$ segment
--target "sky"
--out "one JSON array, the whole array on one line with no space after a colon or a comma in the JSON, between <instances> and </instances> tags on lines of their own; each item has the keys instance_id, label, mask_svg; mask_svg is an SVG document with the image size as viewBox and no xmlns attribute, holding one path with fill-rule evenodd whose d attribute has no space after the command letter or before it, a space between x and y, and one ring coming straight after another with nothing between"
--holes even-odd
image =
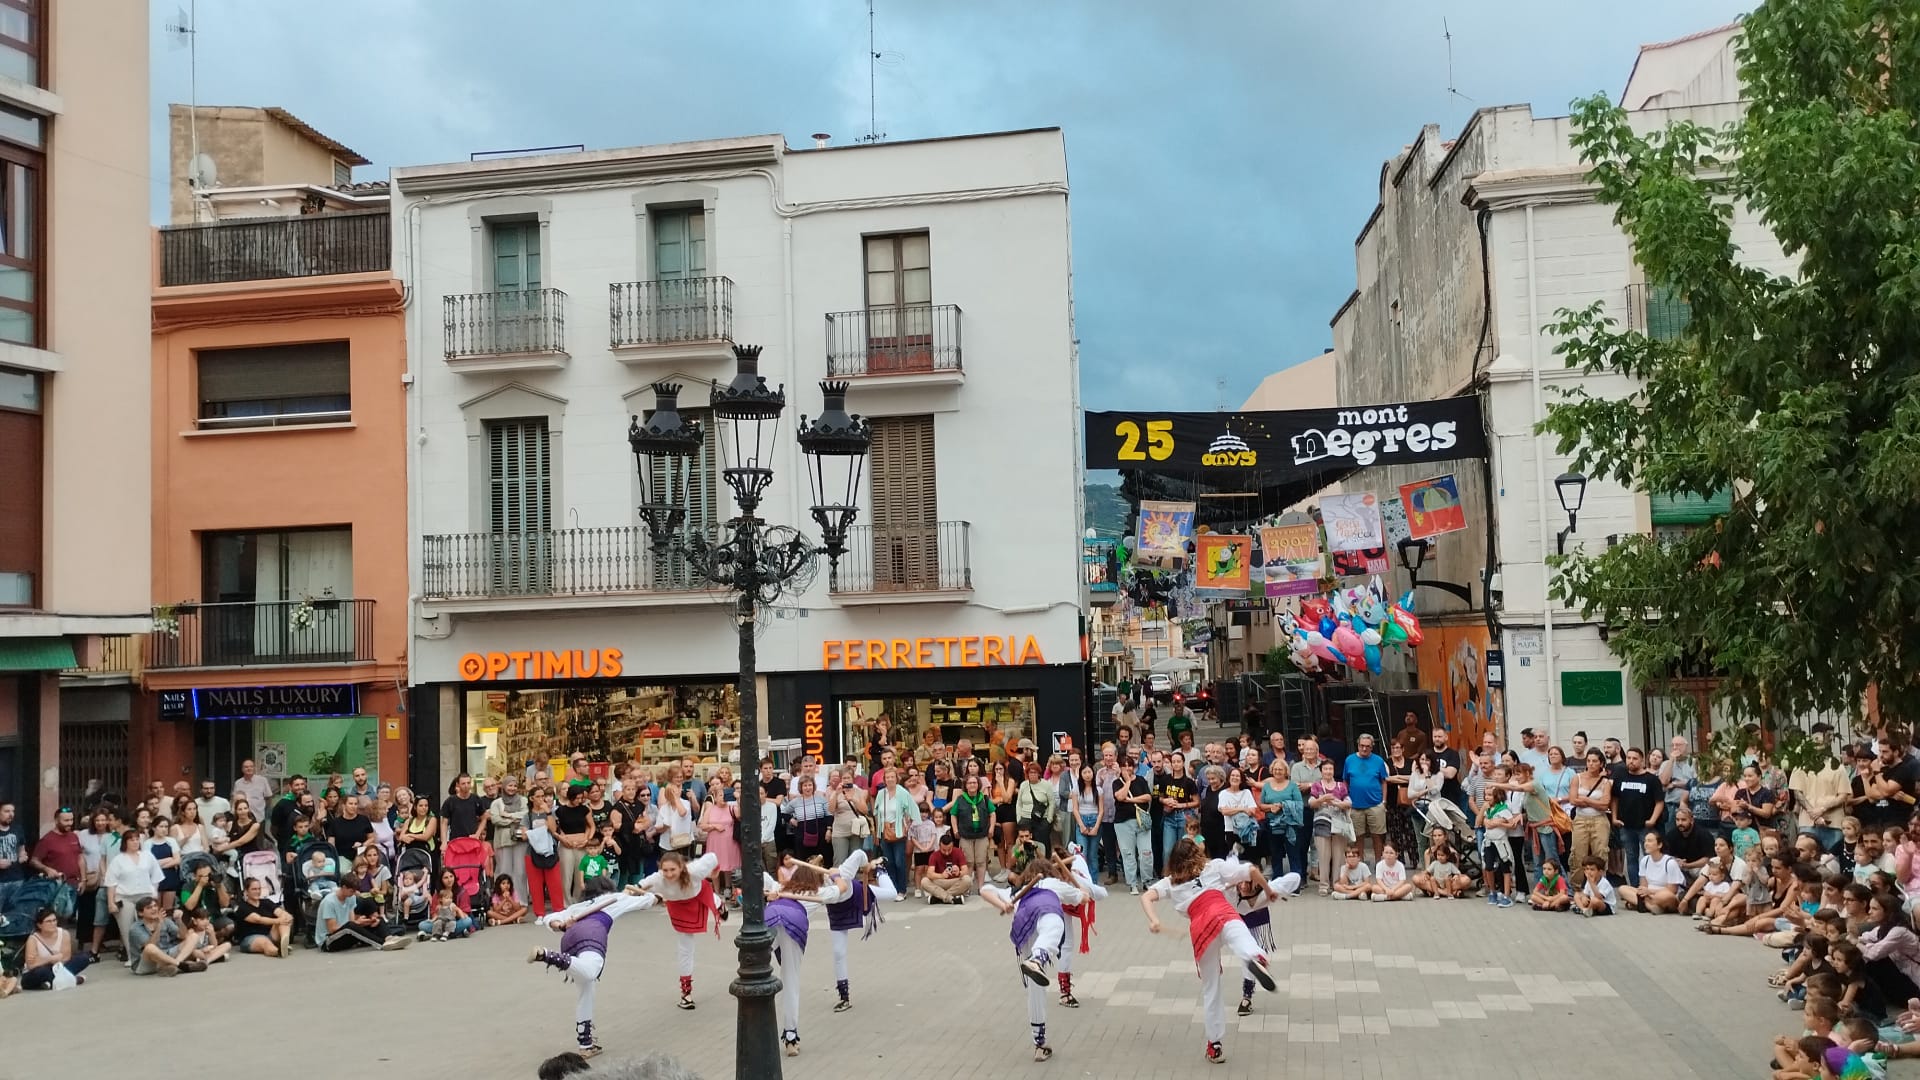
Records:
<instances>
[{"instance_id":1,"label":"sky","mask_svg":"<svg viewBox=\"0 0 1920 1080\"><path fill-rule=\"evenodd\" d=\"M894 140L1054 125L1066 132L1083 404L1090 409L1237 407L1264 376L1331 346L1330 318L1354 287L1353 241L1376 203L1379 168L1431 122L1454 135L1477 107L1532 102L1536 116L1563 115L1574 97L1621 91L1639 46L1723 24L1752 5L1731 0L1348 0L1334 4L1257 0L876 0L876 130ZM195 29L200 104L281 106L372 160L355 178L380 179L388 167L462 160L474 151L582 143L593 149L776 132L801 147L818 131L845 143L870 131L866 0L332 0L152 0L154 221L165 222L166 104L190 100L192 64L167 26L185 12Z\"/></svg>"}]
</instances>

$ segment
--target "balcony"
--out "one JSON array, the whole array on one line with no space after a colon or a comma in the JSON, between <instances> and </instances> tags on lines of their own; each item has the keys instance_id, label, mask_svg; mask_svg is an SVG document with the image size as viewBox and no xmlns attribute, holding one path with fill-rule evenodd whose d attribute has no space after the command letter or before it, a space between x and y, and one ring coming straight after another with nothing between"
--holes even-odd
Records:
<instances>
[{"instance_id":1,"label":"balcony","mask_svg":"<svg viewBox=\"0 0 1920 1080\"><path fill-rule=\"evenodd\" d=\"M79 665L61 672L61 680L96 683L116 683L129 681L141 671L141 646L144 636L126 635L100 636L90 656L83 648Z\"/></svg>"},{"instance_id":2,"label":"balcony","mask_svg":"<svg viewBox=\"0 0 1920 1080\"><path fill-rule=\"evenodd\" d=\"M610 348L623 363L674 362L729 359L733 340L732 302L733 284L727 277L714 276L656 281L617 283L609 285Z\"/></svg>"},{"instance_id":3,"label":"balcony","mask_svg":"<svg viewBox=\"0 0 1920 1080\"><path fill-rule=\"evenodd\" d=\"M568 296L556 288L449 295L444 298L444 355L449 368L465 372L482 373L564 369L569 358L565 345L565 312Z\"/></svg>"},{"instance_id":4,"label":"balcony","mask_svg":"<svg viewBox=\"0 0 1920 1080\"><path fill-rule=\"evenodd\" d=\"M954 305L921 304L826 314L826 346L829 376L836 378L858 378L863 386L890 385L957 385L964 381L961 342L961 309Z\"/></svg>"},{"instance_id":5,"label":"balcony","mask_svg":"<svg viewBox=\"0 0 1920 1080\"><path fill-rule=\"evenodd\" d=\"M166 227L160 230L160 285L185 286L388 271L390 264L390 217L385 211L327 213L289 217L245 219Z\"/></svg>"},{"instance_id":6,"label":"balcony","mask_svg":"<svg viewBox=\"0 0 1920 1080\"><path fill-rule=\"evenodd\" d=\"M638 525L520 532L443 534L423 536L422 598L435 602L479 602L481 610L514 598L573 598L586 602L569 605L591 607L595 598L619 598L623 604L668 605L706 601L713 587L695 577L681 556L654 553L647 530Z\"/></svg>"},{"instance_id":7,"label":"balcony","mask_svg":"<svg viewBox=\"0 0 1920 1080\"><path fill-rule=\"evenodd\" d=\"M1678 339L1690 323L1691 315L1690 304L1677 290L1669 286L1641 283L1627 286L1627 304L1629 328L1657 341L1672 341Z\"/></svg>"},{"instance_id":8,"label":"balcony","mask_svg":"<svg viewBox=\"0 0 1920 1080\"><path fill-rule=\"evenodd\" d=\"M842 604L877 604L951 602L964 601L972 595L970 559L970 522L948 521L912 526L853 526L849 531L848 548L830 584L830 592Z\"/></svg>"},{"instance_id":9,"label":"balcony","mask_svg":"<svg viewBox=\"0 0 1920 1080\"><path fill-rule=\"evenodd\" d=\"M156 623L171 617L175 626L148 635L147 670L351 664L373 661L373 599L338 599L329 597L321 599L191 604L156 611Z\"/></svg>"}]
</instances>

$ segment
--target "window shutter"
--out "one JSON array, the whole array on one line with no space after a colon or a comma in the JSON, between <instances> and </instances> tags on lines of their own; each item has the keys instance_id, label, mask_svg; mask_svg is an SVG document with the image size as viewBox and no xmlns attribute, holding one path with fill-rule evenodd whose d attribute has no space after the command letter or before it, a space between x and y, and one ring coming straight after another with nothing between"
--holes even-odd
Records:
<instances>
[{"instance_id":1,"label":"window shutter","mask_svg":"<svg viewBox=\"0 0 1920 1080\"><path fill-rule=\"evenodd\" d=\"M43 425L41 415L0 409L0 462L4 462L8 479L0 485L0 604L15 600L32 603L32 580L40 575L43 513Z\"/></svg>"},{"instance_id":2,"label":"window shutter","mask_svg":"<svg viewBox=\"0 0 1920 1080\"><path fill-rule=\"evenodd\" d=\"M348 341L325 342L245 348L199 350L196 355L202 416L207 416L206 406L217 403L284 399L348 397L350 390L350 354Z\"/></svg>"},{"instance_id":3,"label":"window shutter","mask_svg":"<svg viewBox=\"0 0 1920 1080\"><path fill-rule=\"evenodd\" d=\"M882 417L873 420L871 511L873 526L873 561L876 588L901 588L932 583L938 577L938 519L933 416Z\"/></svg>"},{"instance_id":4,"label":"window shutter","mask_svg":"<svg viewBox=\"0 0 1920 1080\"><path fill-rule=\"evenodd\" d=\"M1733 494L1731 488L1724 488L1705 497L1689 493L1668 494L1649 493L1651 523L1655 526L1703 525L1732 512Z\"/></svg>"},{"instance_id":5,"label":"window shutter","mask_svg":"<svg viewBox=\"0 0 1920 1080\"><path fill-rule=\"evenodd\" d=\"M544 417L490 422L488 426L488 518L492 552L491 582L496 590L520 593L544 591L551 580L551 511L549 434Z\"/></svg>"}]
</instances>

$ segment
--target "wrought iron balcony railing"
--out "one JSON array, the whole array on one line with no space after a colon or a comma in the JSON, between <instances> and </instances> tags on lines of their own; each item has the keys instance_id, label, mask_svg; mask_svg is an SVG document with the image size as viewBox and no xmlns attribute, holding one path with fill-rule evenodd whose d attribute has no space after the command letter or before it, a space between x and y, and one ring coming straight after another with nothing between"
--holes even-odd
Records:
<instances>
[{"instance_id":1,"label":"wrought iron balcony railing","mask_svg":"<svg viewBox=\"0 0 1920 1080\"><path fill-rule=\"evenodd\" d=\"M652 281L616 283L609 286L610 344L616 348L703 342L731 342L733 283L727 277L713 276Z\"/></svg>"},{"instance_id":2,"label":"wrought iron balcony railing","mask_svg":"<svg viewBox=\"0 0 1920 1080\"><path fill-rule=\"evenodd\" d=\"M1685 331L1691 320L1690 305L1677 289L1668 286L1644 283L1627 285L1627 301L1629 328L1640 331L1650 338L1662 341L1674 341Z\"/></svg>"},{"instance_id":3,"label":"wrought iron balcony railing","mask_svg":"<svg viewBox=\"0 0 1920 1080\"><path fill-rule=\"evenodd\" d=\"M148 636L147 665L148 670L368 662L373 660L373 600L327 597L318 599L187 604L156 611L156 621L164 626Z\"/></svg>"},{"instance_id":4,"label":"wrought iron balcony railing","mask_svg":"<svg viewBox=\"0 0 1920 1080\"><path fill-rule=\"evenodd\" d=\"M160 231L160 283L164 287L386 271L390 266L390 219L388 213L355 211L284 217L242 219L166 227Z\"/></svg>"},{"instance_id":5,"label":"wrought iron balcony railing","mask_svg":"<svg viewBox=\"0 0 1920 1080\"><path fill-rule=\"evenodd\" d=\"M467 600L497 598L586 596L700 591L712 587L694 575L683 558L673 553L655 554L644 526L609 527L491 533L438 534L423 537L422 597L432 600Z\"/></svg>"},{"instance_id":6,"label":"wrought iron balcony railing","mask_svg":"<svg viewBox=\"0 0 1920 1080\"><path fill-rule=\"evenodd\" d=\"M444 354L447 359L547 353L564 354L566 293L551 288L449 295L444 298Z\"/></svg>"},{"instance_id":7,"label":"wrought iron balcony railing","mask_svg":"<svg viewBox=\"0 0 1920 1080\"><path fill-rule=\"evenodd\" d=\"M947 521L908 526L856 525L849 530L848 553L841 558L838 572L830 587L834 593L898 593L958 591L972 589L970 558L970 522Z\"/></svg>"},{"instance_id":8,"label":"wrought iron balcony railing","mask_svg":"<svg viewBox=\"0 0 1920 1080\"><path fill-rule=\"evenodd\" d=\"M826 344L829 376L840 377L962 371L961 309L954 305L920 304L826 314Z\"/></svg>"}]
</instances>

